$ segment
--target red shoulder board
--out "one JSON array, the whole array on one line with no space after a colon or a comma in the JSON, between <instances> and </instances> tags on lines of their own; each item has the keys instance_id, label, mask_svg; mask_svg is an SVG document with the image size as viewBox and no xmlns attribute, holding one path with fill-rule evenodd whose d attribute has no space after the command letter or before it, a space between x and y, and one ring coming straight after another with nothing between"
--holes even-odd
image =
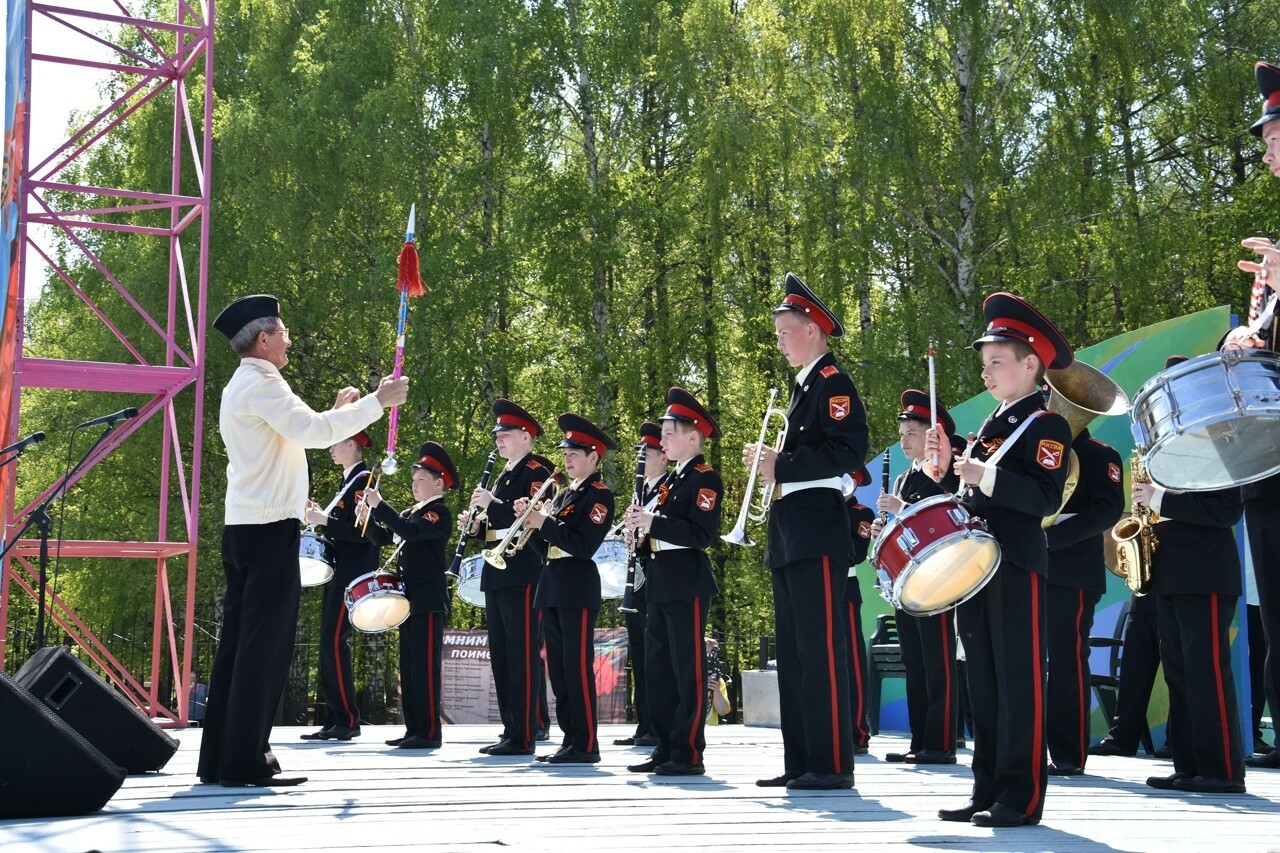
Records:
<instances>
[{"instance_id":1,"label":"red shoulder board","mask_svg":"<svg viewBox=\"0 0 1280 853\"><path fill-rule=\"evenodd\" d=\"M829 365L820 370L820 375L825 378L828 378L838 373L840 369L835 365Z\"/></svg>"},{"instance_id":2,"label":"red shoulder board","mask_svg":"<svg viewBox=\"0 0 1280 853\"><path fill-rule=\"evenodd\" d=\"M607 489L608 487L601 481L596 481L591 484L596 488L599 489Z\"/></svg>"},{"instance_id":3,"label":"red shoulder board","mask_svg":"<svg viewBox=\"0 0 1280 853\"><path fill-rule=\"evenodd\" d=\"M695 470L701 473L705 473L709 472L713 470L712 466L706 463L702 463L696 466L695 465Z\"/></svg>"},{"instance_id":4,"label":"red shoulder board","mask_svg":"<svg viewBox=\"0 0 1280 853\"><path fill-rule=\"evenodd\" d=\"M532 469L538 469L543 467L540 462L534 459L530 459L526 461L526 467Z\"/></svg>"}]
</instances>

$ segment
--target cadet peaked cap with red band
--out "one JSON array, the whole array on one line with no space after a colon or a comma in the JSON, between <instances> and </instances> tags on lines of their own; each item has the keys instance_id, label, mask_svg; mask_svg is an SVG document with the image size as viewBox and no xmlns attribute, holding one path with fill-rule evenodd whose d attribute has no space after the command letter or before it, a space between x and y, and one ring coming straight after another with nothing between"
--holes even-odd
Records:
<instances>
[{"instance_id":1,"label":"cadet peaked cap with red band","mask_svg":"<svg viewBox=\"0 0 1280 853\"><path fill-rule=\"evenodd\" d=\"M773 310L774 315L784 311L794 311L802 314L807 318L815 322L824 333L832 337L841 337L844 333L844 328L840 321L794 273L787 272L784 285L786 294L782 304Z\"/></svg>"},{"instance_id":2,"label":"cadet peaked cap with red band","mask_svg":"<svg viewBox=\"0 0 1280 853\"><path fill-rule=\"evenodd\" d=\"M902 409L898 420L918 420L930 426L930 398L925 392L914 389L908 389L901 394L900 401ZM945 432L949 435L953 435L956 431L955 422L944 406L939 402L936 406L938 418L942 423Z\"/></svg>"},{"instance_id":3,"label":"cadet peaked cap with red band","mask_svg":"<svg viewBox=\"0 0 1280 853\"><path fill-rule=\"evenodd\" d=\"M661 427L656 423L650 421L642 422L639 432L641 436L636 447L649 447L661 450Z\"/></svg>"},{"instance_id":4,"label":"cadet peaked cap with red band","mask_svg":"<svg viewBox=\"0 0 1280 853\"><path fill-rule=\"evenodd\" d=\"M361 431L349 437L349 440L355 441L362 449L370 447L372 444L372 439L366 431L362 430Z\"/></svg>"},{"instance_id":5,"label":"cadet peaked cap with red band","mask_svg":"<svg viewBox=\"0 0 1280 853\"><path fill-rule=\"evenodd\" d=\"M566 413L559 416L557 423L565 436L558 446L561 448L575 448L596 452L602 459L607 450L618 450L618 445L599 428L578 414Z\"/></svg>"},{"instance_id":6,"label":"cadet peaked cap with red band","mask_svg":"<svg viewBox=\"0 0 1280 853\"><path fill-rule=\"evenodd\" d=\"M1021 341L1029 345L1039 358L1046 369L1057 370L1068 367L1074 360L1074 351L1055 325L1024 300L1010 293L998 292L987 297L983 305L984 318L987 324L985 334L973 343L974 349L980 351L983 343Z\"/></svg>"},{"instance_id":7,"label":"cadet peaked cap with red band","mask_svg":"<svg viewBox=\"0 0 1280 853\"><path fill-rule=\"evenodd\" d=\"M1249 131L1256 136L1261 137L1263 125L1280 118L1280 68L1265 62L1256 62L1255 67L1255 77L1258 88L1264 100L1262 116L1250 126Z\"/></svg>"},{"instance_id":8,"label":"cadet peaked cap with red band","mask_svg":"<svg viewBox=\"0 0 1280 853\"><path fill-rule=\"evenodd\" d=\"M542 435L543 429L539 422L523 408L504 398L496 398L492 406L493 412L496 418L496 424L492 431L494 433L505 430L520 429L529 433L536 438Z\"/></svg>"},{"instance_id":9,"label":"cadet peaked cap with red band","mask_svg":"<svg viewBox=\"0 0 1280 853\"><path fill-rule=\"evenodd\" d=\"M722 436L719 428L696 398L682 388L672 387L668 392L666 399L668 407L662 419L680 421L692 425L707 438L718 439Z\"/></svg>"},{"instance_id":10,"label":"cadet peaked cap with red band","mask_svg":"<svg viewBox=\"0 0 1280 853\"><path fill-rule=\"evenodd\" d=\"M214 327L229 339L233 338L252 321L268 317L279 317L279 303L276 297L264 293L237 298L221 311L213 322Z\"/></svg>"},{"instance_id":11,"label":"cadet peaked cap with red band","mask_svg":"<svg viewBox=\"0 0 1280 853\"><path fill-rule=\"evenodd\" d=\"M1164 361L1164 369L1168 369L1189 360L1188 357L1181 355L1171 355Z\"/></svg>"},{"instance_id":12,"label":"cadet peaked cap with red band","mask_svg":"<svg viewBox=\"0 0 1280 853\"><path fill-rule=\"evenodd\" d=\"M418 459L411 467L430 471L443 478L446 489L459 488L460 480L457 469L447 452L438 442L428 441L421 445Z\"/></svg>"}]
</instances>

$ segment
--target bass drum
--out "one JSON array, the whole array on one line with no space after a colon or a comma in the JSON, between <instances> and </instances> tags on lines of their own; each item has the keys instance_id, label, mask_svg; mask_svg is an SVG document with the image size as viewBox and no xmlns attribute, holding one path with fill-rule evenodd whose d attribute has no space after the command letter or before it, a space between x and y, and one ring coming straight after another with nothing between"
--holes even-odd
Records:
<instances>
[{"instance_id":1,"label":"bass drum","mask_svg":"<svg viewBox=\"0 0 1280 853\"><path fill-rule=\"evenodd\" d=\"M967 507L948 495L939 495L909 505L902 514L886 525L872 547L869 559L876 571L881 594L895 607L915 616L936 615L959 605L980 591L993 576L1000 563L1001 550L998 542L988 531L984 520L972 515Z\"/></svg>"},{"instance_id":2,"label":"bass drum","mask_svg":"<svg viewBox=\"0 0 1280 853\"><path fill-rule=\"evenodd\" d=\"M601 597L605 600L622 598L626 586L627 566L627 549L621 537L611 537L604 540L593 556L601 580Z\"/></svg>"},{"instance_id":3,"label":"bass drum","mask_svg":"<svg viewBox=\"0 0 1280 853\"><path fill-rule=\"evenodd\" d=\"M1143 462L1152 481L1167 488L1194 491L1215 490L1248 484L1280 472L1280 356L1271 351L1237 350L1204 355L1169 367L1148 381L1137 393L1130 413L1135 443L1143 449Z\"/></svg>"},{"instance_id":4,"label":"bass drum","mask_svg":"<svg viewBox=\"0 0 1280 853\"><path fill-rule=\"evenodd\" d=\"M410 616L410 606L403 581L395 573L379 570L359 576L346 588L344 599L352 626L357 630L367 633L381 633L397 627Z\"/></svg>"},{"instance_id":5,"label":"bass drum","mask_svg":"<svg viewBox=\"0 0 1280 853\"><path fill-rule=\"evenodd\" d=\"M484 563L483 555L476 554L463 559L460 564L457 591L458 597L468 604L482 608L486 606L485 596L481 588L481 582Z\"/></svg>"},{"instance_id":6,"label":"bass drum","mask_svg":"<svg viewBox=\"0 0 1280 853\"><path fill-rule=\"evenodd\" d=\"M334 559L329 541L313 530L305 530L301 533L299 562L301 587L321 586L331 580L334 574Z\"/></svg>"}]
</instances>

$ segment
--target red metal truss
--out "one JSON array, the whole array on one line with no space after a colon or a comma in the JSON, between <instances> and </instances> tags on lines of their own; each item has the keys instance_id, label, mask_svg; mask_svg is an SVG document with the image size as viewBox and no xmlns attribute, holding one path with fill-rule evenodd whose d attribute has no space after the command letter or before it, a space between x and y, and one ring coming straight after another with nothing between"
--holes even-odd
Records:
<instances>
[{"instance_id":1,"label":"red metal truss","mask_svg":"<svg viewBox=\"0 0 1280 853\"><path fill-rule=\"evenodd\" d=\"M188 723L194 628L205 363L213 80L214 2L176 2L172 20L152 20L135 14L120 0L84 0L102 8L74 8L27 0L25 61L27 85L24 101L36 111L53 107L30 103L31 81L53 65L72 66L97 75L107 71L124 90L50 152L32 152L29 120L24 130L17 244L20 313L27 279L69 289L120 343L129 356L117 364L45 358L26 350L21 312L10 421L17 436L22 394L27 388L143 394L139 416L123 424L95 452L76 480L153 418L163 421L158 524L154 541L63 541L59 555L66 558L119 558L155 560L156 580L150 673L130 673L52 589L47 600L47 617L75 640L119 688L144 710L174 726ZM66 179L99 145L108 145L124 123L146 111L172 108L172 168L168 186L94 186ZM138 273L93 247L92 232L112 232L141 241L165 240L169 254L166 300L143 296L131 284ZM16 546L0 572L0 668L4 663L9 604L15 589L36 597L38 539L25 539ZM76 277L88 268L100 290L104 281L113 302L136 315L147 340L131 339ZM11 478L3 521L11 533L48 497L53 487L18 509ZM32 226L46 226L64 246L66 261L62 263L28 233ZM183 429L174 403L180 398L195 411L191 427ZM86 39L103 51L96 59L67 48ZM166 668L175 687L176 707L160 691ZM182 517L170 522L171 493ZM199 81L194 97L186 82L189 76ZM143 355L163 349L163 360Z\"/></svg>"}]
</instances>

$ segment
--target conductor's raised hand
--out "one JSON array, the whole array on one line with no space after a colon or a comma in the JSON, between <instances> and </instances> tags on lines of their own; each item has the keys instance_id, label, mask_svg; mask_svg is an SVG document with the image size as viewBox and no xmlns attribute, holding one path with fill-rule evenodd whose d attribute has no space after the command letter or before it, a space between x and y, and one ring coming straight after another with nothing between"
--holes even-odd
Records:
<instances>
[{"instance_id":1,"label":"conductor's raised hand","mask_svg":"<svg viewBox=\"0 0 1280 853\"><path fill-rule=\"evenodd\" d=\"M383 408L399 407L407 400L408 382L408 377L393 378L389 376L382 378L376 391L375 396Z\"/></svg>"},{"instance_id":2,"label":"conductor's raised hand","mask_svg":"<svg viewBox=\"0 0 1280 853\"><path fill-rule=\"evenodd\" d=\"M347 386L338 391L336 397L333 409L337 409L355 402L360 399L361 394L358 389L351 386Z\"/></svg>"}]
</instances>

